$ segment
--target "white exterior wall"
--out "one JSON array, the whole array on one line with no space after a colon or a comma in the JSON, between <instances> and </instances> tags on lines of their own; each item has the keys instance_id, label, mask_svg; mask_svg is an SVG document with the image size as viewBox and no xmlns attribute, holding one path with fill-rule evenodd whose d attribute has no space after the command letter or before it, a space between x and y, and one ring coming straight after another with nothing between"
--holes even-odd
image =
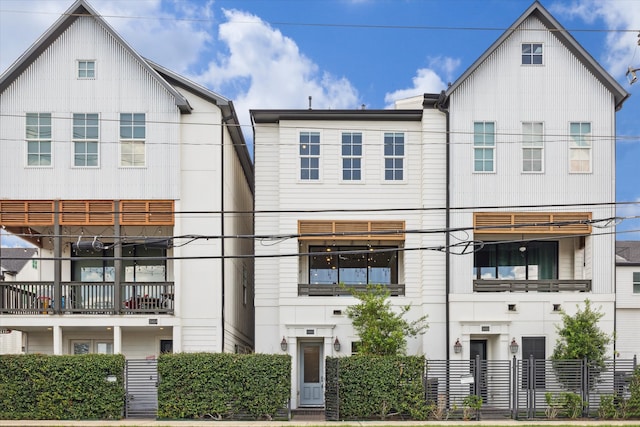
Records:
<instances>
[{"instance_id":1,"label":"white exterior wall","mask_svg":"<svg viewBox=\"0 0 640 427\"><path fill-rule=\"evenodd\" d=\"M228 131L222 132L222 112L210 95L177 87L193 109L192 114L181 114L174 97L162 83L160 75L146 67L93 18L80 17L33 62L0 96L0 127L3 137L13 144L0 144L0 199L127 200L175 200L175 226L152 227L122 226L124 236L170 236L191 235L214 236L182 245L186 240L176 239L176 247L167 251L167 257L188 258L167 261L167 281L175 283L174 314L96 315L2 315L0 326L24 331L28 353L69 354L71 339L111 338L116 351L131 359L159 355L161 339L172 339L174 351L222 351L221 333L222 321L221 223L222 193L221 180L225 180L225 209L252 212L253 201L249 183L242 169ZM245 352L252 348L253 323L251 298L239 310L237 301L242 293L241 278L244 264L247 276L252 276L252 258L229 259L226 270L228 316L224 350L233 352L238 343ZM100 159L98 168L73 168L72 113L100 113ZM25 116L26 112L52 112L53 165L45 168L26 167ZM146 166L141 168L120 168L119 121L121 112L146 113ZM62 234L100 235L106 241L112 240L114 227L79 227L62 227ZM252 234L252 218L250 214L240 220L230 217L224 229L228 234ZM77 80L77 60L96 60L96 79ZM39 277L16 279L54 281L54 261L39 261ZM252 243L238 243L228 239L225 255L252 254ZM71 261L63 261L61 281L71 281ZM53 258L52 243L47 240L40 249L40 257ZM70 245L65 243L61 256L70 257ZM228 147L224 159L221 155L221 139ZM224 177L220 165L225 161Z\"/></svg>"},{"instance_id":2,"label":"white exterior wall","mask_svg":"<svg viewBox=\"0 0 640 427\"><path fill-rule=\"evenodd\" d=\"M444 222L445 170L443 137L445 126L444 113L425 109L423 121L392 122L380 121L328 121L280 120L279 125L255 124L256 182L256 211L285 211L278 215L258 213L255 221L257 235L297 234L298 220L404 220L408 231L440 228ZM292 406L298 407L299 343L312 338L323 341L324 356L350 355L352 342L360 341L346 314L347 307L358 302L351 296L338 297L298 296L298 283L309 283L307 260L302 257L256 258L256 352L281 353L280 342L284 335L289 345L287 352L293 357ZM444 253L417 249L427 247L435 248L444 245L444 233L408 233L398 257L398 282L405 284L405 296L390 298L394 306L412 304L407 319L412 320L428 313L430 328L426 335L408 342L407 354L422 354L443 358L442 343L445 332L444 305L445 298L444 271ZM383 134L390 131L405 132L405 181L399 182L384 182ZM341 135L342 131L363 132L362 180L358 182L342 182ZM300 181L299 136L300 131L320 132L320 179L316 181ZM308 243L291 238L279 240L256 240L255 255L285 255L308 251ZM336 336L341 341L341 351L336 353L331 345ZM356 244L355 241L335 241L336 245ZM340 212L360 208L363 212ZM391 209L383 212L374 212L380 209Z\"/></svg>"},{"instance_id":3,"label":"white exterior wall","mask_svg":"<svg viewBox=\"0 0 640 427\"><path fill-rule=\"evenodd\" d=\"M616 271L616 350L621 358L626 359L636 356L640 356L640 337L637 329L640 322L640 293L633 293L633 272L640 272L640 265L617 265Z\"/></svg>"},{"instance_id":4,"label":"white exterior wall","mask_svg":"<svg viewBox=\"0 0 640 427\"><path fill-rule=\"evenodd\" d=\"M615 185L615 156L613 138L600 136L616 135L613 97L561 42L535 18L529 17L518 31L513 32L452 94L450 100L451 122L451 183L452 227L473 227L473 211L483 212L492 211L592 212L593 219L614 217ZM509 357L508 344L514 336L519 343L522 336L547 336L546 352L550 354L555 344L555 325L560 318L550 310L554 303L569 308L589 297L596 305L601 304L606 314L600 325L605 332L613 333L614 287L614 252L615 236L612 229L594 229L582 248L578 248L577 240L560 243L559 251L559 279L592 279L592 292L587 294L577 293L473 293L473 255L451 257L451 346L458 337L463 341L488 337L495 350L487 356L494 359ZM592 171L588 173L569 173L569 126L570 122L590 122L592 127ZM473 173L473 124L480 121L494 122L496 135L494 173ZM545 136L543 173L522 173L522 122L543 122ZM522 42L543 43L544 66L521 66L521 46ZM523 234L503 235L502 239L548 238L553 236ZM490 241L494 236L477 234L473 239ZM509 303L518 305L517 313L507 312ZM465 239L466 233L457 232L453 234ZM488 326L491 332L483 332L481 326ZM469 357L464 351L459 357ZM589 206L596 203L610 204Z\"/></svg>"},{"instance_id":5,"label":"white exterior wall","mask_svg":"<svg viewBox=\"0 0 640 427\"><path fill-rule=\"evenodd\" d=\"M12 143L0 145L0 181L2 185L2 197L9 199L87 199L99 194L102 199L176 199L180 188L179 171L180 158L178 141L180 116L173 97L102 27L91 18L80 18L58 39L0 95L0 125L4 135L12 135ZM77 168L73 166L72 121L73 113L100 113L100 168ZM146 168L120 168L119 135L120 113L146 113ZM52 113L52 167L26 167L25 116L29 112ZM96 80L80 80L76 78L78 60L96 60ZM153 121L163 126L152 125Z\"/></svg>"}]
</instances>

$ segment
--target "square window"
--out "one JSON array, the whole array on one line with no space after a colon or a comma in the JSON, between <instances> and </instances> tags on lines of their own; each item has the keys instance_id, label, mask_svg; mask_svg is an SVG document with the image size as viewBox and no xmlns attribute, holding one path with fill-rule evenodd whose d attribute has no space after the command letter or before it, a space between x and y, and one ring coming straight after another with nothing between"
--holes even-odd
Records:
<instances>
[{"instance_id":1,"label":"square window","mask_svg":"<svg viewBox=\"0 0 640 427\"><path fill-rule=\"evenodd\" d=\"M543 65L543 45L540 43L522 43L522 65Z\"/></svg>"},{"instance_id":2,"label":"square window","mask_svg":"<svg viewBox=\"0 0 640 427\"><path fill-rule=\"evenodd\" d=\"M95 61L89 60L79 60L78 63L78 79L95 79Z\"/></svg>"}]
</instances>

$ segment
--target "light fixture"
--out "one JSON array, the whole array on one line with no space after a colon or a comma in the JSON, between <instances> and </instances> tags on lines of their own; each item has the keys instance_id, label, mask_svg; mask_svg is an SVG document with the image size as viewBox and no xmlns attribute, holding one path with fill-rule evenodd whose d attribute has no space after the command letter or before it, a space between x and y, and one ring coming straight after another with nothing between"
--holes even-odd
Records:
<instances>
[{"instance_id":1,"label":"light fixture","mask_svg":"<svg viewBox=\"0 0 640 427\"><path fill-rule=\"evenodd\" d=\"M635 69L630 66L629 65L626 75L630 85L634 84L637 80L638 79L636 73L638 71L640 71L640 68L635 68Z\"/></svg>"},{"instance_id":2,"label":"light fixture","mask_svg":"<svg viewBox=\"0 0 640 427\"><path fill-rule=\"evenodd\" d=\"M280 343L280 347L282 351L287 351L288 345L288 344L284 336L283 335L282 341Z\"/></svg>"},{"instance_id":3,"label":"light fixture","mask_svg":"<svg viewBox=\"0 0 640 427\"><path fill-rule=\"evenodd\" d=\"M455 353L461 353L462 349L462 345L459 340L460 339L457 339L453 347Z\"/></svg>"},{"instance_id":4,"label":"light fixture","mask_svg":"<svg viewBox=\"0 0 640 427\"><path fill-rule=\"evenodd\" d=\"M334 342L333 345L335 351L338 352L340 351L341 345L337 337L336 337Z\"/></svg>"},{"instance_id":5,"label":"light fixture","mask_svg":"<svg viewBox=\"0 0 640 427\"><path fill-rule=\"evenodd\" d=\"M516 354L518 352L519 346L515 339L516 338L513 338L509 346L510 351L512 354Z\"/></svg>"}]
</instances>

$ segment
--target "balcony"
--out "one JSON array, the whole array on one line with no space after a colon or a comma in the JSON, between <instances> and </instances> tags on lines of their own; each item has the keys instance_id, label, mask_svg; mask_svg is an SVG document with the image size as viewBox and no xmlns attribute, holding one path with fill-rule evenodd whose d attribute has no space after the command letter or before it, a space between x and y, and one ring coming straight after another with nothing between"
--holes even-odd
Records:
<instances>
[{"instance_id":1,"label":"balcony","mask_svg":"<svg viewBox=\"0 0 640 427\"><path fill-rule=\"evenodd\" d=\"M587 292L591 291L591 280L559 280L555 279L551 280L502 280L491 279L487 280L473 280L473 292Z\"/></svg>"},{"instance_id":2,"label":"balcony","mask_svg":"<svg viewBox=\"0 0 640 427\"><path fill-rule=\"evenodd\" d=\"M125 314L174 314L174 284L170 282L128 282L120 284L120 299L116 301L115 283L62 282L58 293L53 282L0 282L0 314L24 315L45 314L81 314L102 315Z\"/></svg>"},{"instance_id":3,"label":"balcony","mask_svg":"<svg viewBox=\"0 0 640 427\"><path fill-rule=\"evenodd\" d=\"M342 286L338 284L298 284L298 296L351 296L351 290L366 291L368 285L364 284ZM390 284L385 286L389 291L391 296L405 296L405 284Z\"/></svg>"}]
</instances>

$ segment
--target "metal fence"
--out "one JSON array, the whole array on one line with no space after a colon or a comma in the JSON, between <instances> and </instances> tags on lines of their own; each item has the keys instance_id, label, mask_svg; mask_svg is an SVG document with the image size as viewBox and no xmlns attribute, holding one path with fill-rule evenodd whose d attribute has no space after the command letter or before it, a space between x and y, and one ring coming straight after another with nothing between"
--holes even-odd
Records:
<instances>
[{"instance_id":1,"label":"metal fence","mask_svg":"<svg viewBox=\"0 0 640 427\"><path fill-rule=\"evenodd\" d=\"M481 396L482 404L480 410L471 414L476 419L536 419L567 416L561 407L563 398L567 393L580 398L580 417L597 417L602 395L626 399L630 397L629 387L637 362L636 358L609 360L600 365L583 360L568 360L558 361L534 359L517 360L514 356L512 360L429 360L425 362L424 379L425 400L431 409L431 418L438 420L458 419L471 415L464 411L465 399L471 395ZM350 397L341 395L338 366L326 363L325 416L327 420L340 420L340 401ZM547 401L547 393L551 399L551 406Z\"/></svg>"}]
</instances>

